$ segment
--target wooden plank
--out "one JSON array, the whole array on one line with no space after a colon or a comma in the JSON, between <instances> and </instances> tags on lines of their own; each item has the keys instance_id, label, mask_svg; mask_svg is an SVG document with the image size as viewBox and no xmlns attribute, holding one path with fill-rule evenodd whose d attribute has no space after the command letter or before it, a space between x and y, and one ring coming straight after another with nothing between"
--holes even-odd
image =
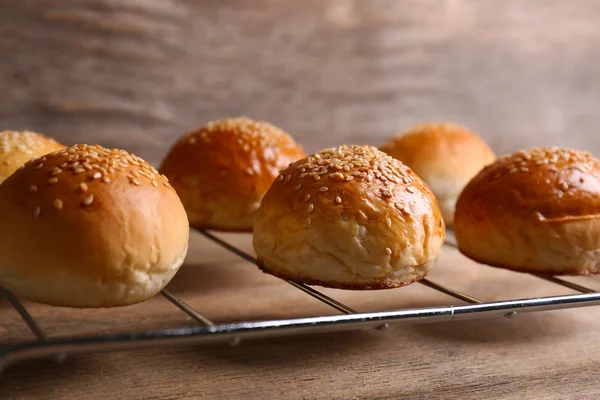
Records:
<instances>
[{"instance_id":1,"label":"wooden plank","mask_svg":"<svg viewBox=\"0 0 600 400\"><path fill-rule=\"evenodd\" d=\"M226 345L196 346L74 357L61 366L48 361L26 362L11 368L0 379L1 398L114 398L116 392L119 398L196 398L200 396L230 398L475 398L588 398L598 391L594 376L598 373L599 348L594 346L596 333L600 327L595 308L524 314L510 320L504 318L396 327L381 332L373 330L242 342L237 348ZM336 313L286 284L263 273L198 235L192 235L192 252L168 288L214 321L254 320ZM139 305L111 310L70 310L26 303L32 313L50 335L114 332L160 327L192 325L192 321L161 297ZM566 289L530 276L477 265L461 256L453 248L446 248L430 279L489 301L513 298L573 293ZM353 292L323 289L328 294L361 311L454 304L459 302L420 285L400 289L374 292ZM3 343L28 335L27 329L3 299L0 304ZM242 248L250 249L250 236L230 234L223 236ZM598 278L576 280L596 288L600 287Z\"/></svg>"},{"instance_id":2,"label":"wooden plank","mask_svg":"<svg viewBox=\"0 0 600 400\"><path fill-rule=\"evenodd\" d=\"M600 9L596 2L459 0L433 1L381 1L339 0L290 2L283 0L201 2L181 0L88 0L59 2L46 0L0 5L0 93L0 125L4 128L29 128L47 132L65 142L97 142L134 151L155 164L161 160L171 143L185 131L212 119L243 114L272 121L293 133L309 151L346 142L378 144L396 131L425 120L447 119L466 124L481 133L499 153L533 145L553 144L585 148L600 154L600 135L594 134L599 124L600 81L596 78L600 47L600 32L595 17Z\"/></svg>"}]
</instances>

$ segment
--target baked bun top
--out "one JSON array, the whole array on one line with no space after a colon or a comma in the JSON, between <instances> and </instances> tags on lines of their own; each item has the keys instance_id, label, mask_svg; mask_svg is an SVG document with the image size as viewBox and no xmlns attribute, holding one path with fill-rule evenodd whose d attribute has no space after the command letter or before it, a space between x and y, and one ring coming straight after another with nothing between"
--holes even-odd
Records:
<instances>
[{"instance_id":1,"label":"baked bun top","mask_svg":"<svg viewBox=\"0 0 600 400\"><path fill-rule=\"evenodd\" d=\"M294 163L282 171L265 196L256 217L254 232L254 245L260 264L265 271L290 279L333 287L360 289L373 289L403 286L424 276L438 256L444 237L444 225L439 208L431 191L416 174L400 162L370 146L344 146L326 149Z\"/></svg>"},{"instance_id":2,"label":"baked bun top","mask_svg":"<svg viewBox=\"0 0 600 400\"><path fill-rule=\"evenodd\" d=\"M494 161L495 155L488 145L477 135L464 127L450 123L429 123L419 125L390 139L380 147L382 151L401 161L408 166L427 183L434 193L440 205L447 225L451 225L453 217L455 201L460 192L472 177L476 175L483 167Z\"/></svg>"},{"instance_id":3,"label":"baked bun top","mask_svg":"<svg viewBox=\"0 0 600 400\"><path fill-rule=\"evenodd\" d=\"M36 157L62 149L65 147L53 139L37 133L28 131L12 131L6 130L0 132L0 183L29 160Z\"/></svg>"},{"instance_id":4,"label":"baked bun top","mask_svg":"<svg viewBox=\"0 0 600 400\"><path fill-rule=\"evenodd\" d=\"M210 122L196 131L188 133L175 144L162 163L160 171L168 177L179 194L188 213L191 224L196 227L238 231L250 231L252 226L252 217L266 191L282 169L291 163L305 156L304 151L289 134L267 122L257 121L244 117L239 117Z\"/></svg>"},{"instance_id":5,"label":"baked bun top","mask_svg":"<svg viewBox=\"0 0 600 400\"><path fill-rule=\"evenodd\" d=\"M109 150L100 146L77 145L30 160L0 185L0 283L17 294L29 299L55 305L82 307L94 307L124 305L142 301L155 294L168 282L182 262L187 250L189 227L185 211L176 193L165 178L143 160L122 150Z\"/></svg>"},{"instance_id":6,"label":"baked bun top","mask_svg":"<svg viewBox=\"0 0 600 400\"><path fill-rule=\"evenodd\" d=\"M465 188L458 201L468 207L484 207L488 209L494 209L533 220L559 221L561 220L600 217L600 167L598 161L587 152L553 147L542 147L501 157L496 162L482 170Z\"/></svg>"}]
</instances>

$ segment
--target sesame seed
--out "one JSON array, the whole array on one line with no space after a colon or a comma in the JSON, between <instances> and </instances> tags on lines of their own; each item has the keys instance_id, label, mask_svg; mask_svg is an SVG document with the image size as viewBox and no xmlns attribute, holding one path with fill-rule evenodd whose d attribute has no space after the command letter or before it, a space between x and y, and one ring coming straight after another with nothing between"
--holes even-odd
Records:
<instances>
[{"instance_id":1,"label":"sesame seed","mask_svg":"<svg viewBox=\"0 0 600 400\"><path fill-rule=\"evenodd\" d=\"M34 209L34 215L35 217L39 217L41 213L41 208L42 207L38 206Z\"/></svg>"},{"instance_id":2,"label":"sesame seed","mask_svg":"<svg viewBox=\"0 0 600 400\"><path fill-rule=\"evenodd\" d=\"M277 178L277 181L280 182L284 180L284 176L280 174Z\"/></svg>"},{"instance_id":3,"label":"sesame seed","mask_svg":"<svg viewBox=\"0 0 600 400\"><path fill-rule=\"evenodd\" d=\"M287 175L286 180L285 178L285 182L286 184L290 182L292 178L292 175Z\"/></svg>"},{"instance_id":4,"label":"sesame seed","mask_svg":"<svg viewBox=\"0 0 600 400\"><path fill-rule=\"evenodd\" d=\"M110 183L110 178L107 176L103 176L102 181L105 183Z\"/></svg>"},{"instance_id":5,"label":"sesame seed","mask_svg":"<svg viewBox=\"0 0 600 400\"><path fill-rule=\"evenodd\" d=\"M302 186L302 184L299 184L295 186L295 190L300 190Z\"/></svg>"},{"instance_id":6,"label":"sesame seed","mask_svg":"<svg viewBox=\"0 0 600 400\"><path fill-rule=\"evenodd\" d=\"M254 170L252 168L248 167L246 170L246 173L251 176L254 174Z\"/></svg>"},{"instance_id":7,"label":"sesame seed","mask_svg":"<svg viewBox=\"0 0 600 400\"><path fill-rule=\"evenodd\" d=\"M361 210L359 210L359 215L364 219L368 219L367 215Z\"/></svg>"},{"instance_id":8,"label":"sesame seed","mask_svg":"<svg viewBox=\"0 0 600 400\"><path fill-rule=\"evenodd\" d=\"M386 221L387 226L389 229L392 225L392 222L390 218L387 218Z\"/></svg>"},{"instance_id":9,"label":"sesame seed","mask_svg":"<svg viewBox=\"0 0 600 400\"><path fill-rule=\"evenodd\" d=\"M309 213L314 211L314 204L310 203L312 204L309 204L308 209L308 211Z\"/></svg>"},{"instance_id":10,"label":"sesame seed","mask_svg":"<svg viewBox=\"0 0 600 400\"><path fill-rule=\"evenodd\" d=\"M63 204L62 200L61 200L57 198L53 200L53 206L57 209L59 210L63 208Z\"/></svg>"},{"instance_id":11,"label":"sesame seed","mask_svg":"<svg viewBox=\"0 0 600 400\"><path fill-rule=\"evenodd\" d=\"M151 181L153 186L156 187L158 187L158 183L154 180Z\"/></svg>"},{"instance_id":12,"label":"sesame seed","mask_svg":"<svg viewBox=\"0 0 600 400\"><path fill-rule=\"evenodd\" d=\"M567 191L569 187L567 183L566 182L562 182L561 187L563 191Z\"/></svg>"},{"instance_id":13,"label":"sesame seed","mask_svg":"<svg viewBox=\"0 0 600 400\"><path fill-rule=\"evenodd\" d=\"M342 200L340 196L336 196L335 200L337 204L341 204L342 202Z\"/></svg>"},{"instance_id":14,"label":"sesame seed","mask_svg":"<svg viewBox=\"0 0 600 400\"><path fill-rule=\"evenodd\" d=\"M37 192L37 187L36 185L32 185L30 186L29 187L29 191L32 192Z\"/></svg>"},{"instance_id":15,"label":"sesame seed","mask_svg":"<svg viewBox=\"0 0 600 400\"><path fill-rule=\"evenodd\" d=\"M388 247L387 248L386 246L385 251L387 255L391 255L392 254L392 250Z\"/></svg>"},{"instance_id":16,"label":"sesame seed","mask_svg":"<svg viewBox=\"0 0 600 400\"><path fill-rule=\"evenodd\" d=\"M94 195L90 193L91 194L89 194L83 198L82 204L86 206L88 206L92 204L94 200Z\"/></svg>"},{"instance_id":17,"label":"sesame seed","mask_svg":"<svg viewBox=\"0 0 600 400\"><path fill-rule=\"evenodd\" d=\"M324 186L320 188L319 187L319 191L324 192L328 191L328 187Z\"/></svg>"},{"instance_id":18,"label":"sesame seed","mask_svg":"<svg viewBox=\"0 0 600 400\"><path fill-rule=\"evenodd\" d=\"M91 176L92 179L100 179L102 178L102 174L99 172L97 172L92 175Z\"/></svg>"},{"instance_id":19,"label":"sesame seed","mask_svg":"<svg viewBox=\"0 0 600 400\"><path fill-rule=\"evenodd\" d=\"M312 223L312 220L309 216L306 220L309 225L313 224Z\"/></svg>"},{"instance_id":20,"label":"sesame seed","mask_svg":"<svg viewBox=\"0 0 600 400\"><path fill-rule=\"evenodd\" d=\"M168 182L164 182L164 186L167 187L169 187L170 186Z\"/></svg>"},{"instance_id":21,"label":"sesame seed","mask_svg":"<svg viewBox=\"0 0 600 400\"><path fill-rule=\"evenodd\" d=\"M88 189L88 185L86 183L82 182L79 186L79 188L80 188L82 192L86 192Z\"/></svg>"},{"instance_id":22,"label":"sesame seed","mask_svg":"<svg viewBox=\"0 0 600 400\"><path fill-rule=\"evenodd\" d=\"M319 180L321 179L320 175L314 175L314 180L318 181Z\"/></svg>"},{"instance_id":23,"label":"sesame seed","mask_svg":"<svg viewBox=\"0 0 600 400\"><path fill-rule=\"evenodd\" d=\"M304 197L304 202L308 202L310 200L311 196L310 194L306 194Z\"/></svg>"},{"instance_id":24,"label":"sesame seed","mask_svg":"<svg viewBox=\"0 0 600 400\"><path fill-rule=\"evenodd\" d=\"M141 185L140 184L140 183L137 179L133 178L132 180L131 178L131 183L137 186Z\"/></svg>"},{"instance_id":25,"label":"sesame seed","mask_svg":"<svg viewBox=\"0 0 600 400\"><path fill-rule=\"evenodd\" d=\"M52 175L55 176L59 175L62 171L62 169L57 167L55 167L52 172Z\"/></svg>"},{"instance_id":26,"label":"sesame seed","mask_svg":"<svg viewBox=\"0 0 600 400\"><path fill-rule=\"evenodd\" d=\"M300 176L300 178L303 178L307 176L309 174L307 173L301 173ZM283 177L282 178L283 180Z\"/></svg>"},{"instance_id":27,"label":"sesame seed","mask_svg":"<svg viewBox=\"0 0 600 400\"><path fill-rule=\"evenodd\" d=\"M558 190L557 195L559 199L563 198L564 194L564 192L560 190Z\"/></svg>"},{"instance_id":28,"label":"sesame seed","mask_svg":"<svg viewBox=\"0 0 600 400\"><path fill-rule=\"evenodd\" d=\"M58 178L54 177L53 177L49 179L48 182L50 184L56 184L58 182Z\"/></svg>"},{"instance_id":29,"label":"sesame seed","mask_svg":"<svg viewBox=\"0 0 600 400\"><path fill-rule=\"evenodd\" d=\"M527 172L530 170L526 167L521 167L520 170L522 172Z\"/></svg>"}]
</instances>

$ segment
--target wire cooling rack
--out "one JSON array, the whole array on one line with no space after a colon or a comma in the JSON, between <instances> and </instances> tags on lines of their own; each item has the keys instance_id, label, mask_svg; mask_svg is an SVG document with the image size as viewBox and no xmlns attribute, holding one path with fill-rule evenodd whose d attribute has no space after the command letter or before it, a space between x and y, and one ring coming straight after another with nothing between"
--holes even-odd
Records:
<instances>
[{"instance_id":1,"label":"wire cooling rack","mask_svg":"<svg viewBox=\"0 0 600 400\"><path fill-rule=\"evenodd\" d=\"M576 291L581 294L521 299L493 302L485 302L427 279L418 282L423 285L467 303L463 305L407 309L368 313L360 313L307 285L286 281L292 286L330 306L342 314L337 315L302 318L216 324L179 298L164 289L161 294L175 306L198 322L198 326L192 327L111 334L53 338L47 336L17 297L0 286L0 291L9 301L35 336L36 340L0 346L0 373L10 364L23 360L52 357L60 361L71 355L137 349L150 347L205 343L227 342L238 344L242 339L271 337L287 335L372 328L382 329L391 324L402 324L450 321L500 316L511 318L520 313L600 305L600 293L583 286L551 276L534 275L540 278ZM257 261L250 255L207 231L199 231L202 235L254 265ZM445 246L456 246L450 231Z\"/></svg>"}]
</instances>

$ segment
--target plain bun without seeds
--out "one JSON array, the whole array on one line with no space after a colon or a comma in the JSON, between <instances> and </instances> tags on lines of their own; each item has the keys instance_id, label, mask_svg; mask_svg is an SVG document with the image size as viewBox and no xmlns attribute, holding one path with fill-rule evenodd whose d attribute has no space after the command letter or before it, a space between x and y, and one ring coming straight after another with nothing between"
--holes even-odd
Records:
<instances>
[{"instance_id":1,"label":"plain bun without seeds","mask_svg":"<svg viewBox=\"0 0 600 400\"><path fill-rule=\"evenodd\" d=\"M401 161L414 171L431 189L435 195L445 220L446 226L451 226L453 222L454 207L458 196L464 187L482 168L495 160L494 153L481 137L464 127L451 123L424 123L416 126L409 130L389 139L380 149L391 156Z\"/></svg>"},{"instance_id":2,"label":"plain bun without seeds","mask_svg":"<svg viewBox=\"0 0 600 400\"><path fill-rule=\"evenodd\" d=\"M457 201L454 228L459 248L462 253L479 262L493 266L538 274L588 275L600 273L600 163L587 152L553 147L545 147L520 152L502 157L475 176L465 188Z\"/></svg>"},{"instance_id":3,"label":"plain bun without seeds","mask_svg":"<svg viewBox=\"0 0 600 400\"><path fill-rule=\"evenodd\" d=\"M444 238L445 228L439 208L431 191L416 174L400 162L370 146L342 146L322 151L294 163L282 171L265 196L255 218L253 241L259 266L264 272L297 282L337 288L362 290L400 287L421 279L427 274L438 257Z\"/></svg>"},{"instance_id":4,"label":"plain bun without seeds","mask_svg":"<svg viewBox=\"0 0 600 400\"><path fill-rule=\"evenodd\" d=\"M157 294L171 279L182 263L187 251L189 227L185 211L176 193L166 179L143 160L122 150L109 150L99 146L77 145L29 161L0 185L0 285L26 299L57 306L78 307L101 307L122 306L143 301Z\"/></svg>"},{"instance_id":5,"label":"plain bun without seeds","mask_svg":"<svg viewBox=\"0 0 600 400\"><path fill-rule=\"evenodd\" d=\"M159 170L168 177L182 200L191 224L195 228L239 232L251 232L254 215L260 204L262 198L281 170L291 163L306 156L304 151L289 134L269 123L244 117L213 121L197 130L187 134L176 143L166 156Z\"/></svg>"},{"instance_id":6,"label":"plain bun without seeds","mask_svg":"<svg viewBox=\"0 0 600 400\"><path fill-rule=\"evenodd\" d=\"M12 131L6 130L0 132L0 183L4 180L20 167L32 158L44 155L64 148L66 147L53 139L38 133L29 131Z\"/></svg>"}]
</instances>

